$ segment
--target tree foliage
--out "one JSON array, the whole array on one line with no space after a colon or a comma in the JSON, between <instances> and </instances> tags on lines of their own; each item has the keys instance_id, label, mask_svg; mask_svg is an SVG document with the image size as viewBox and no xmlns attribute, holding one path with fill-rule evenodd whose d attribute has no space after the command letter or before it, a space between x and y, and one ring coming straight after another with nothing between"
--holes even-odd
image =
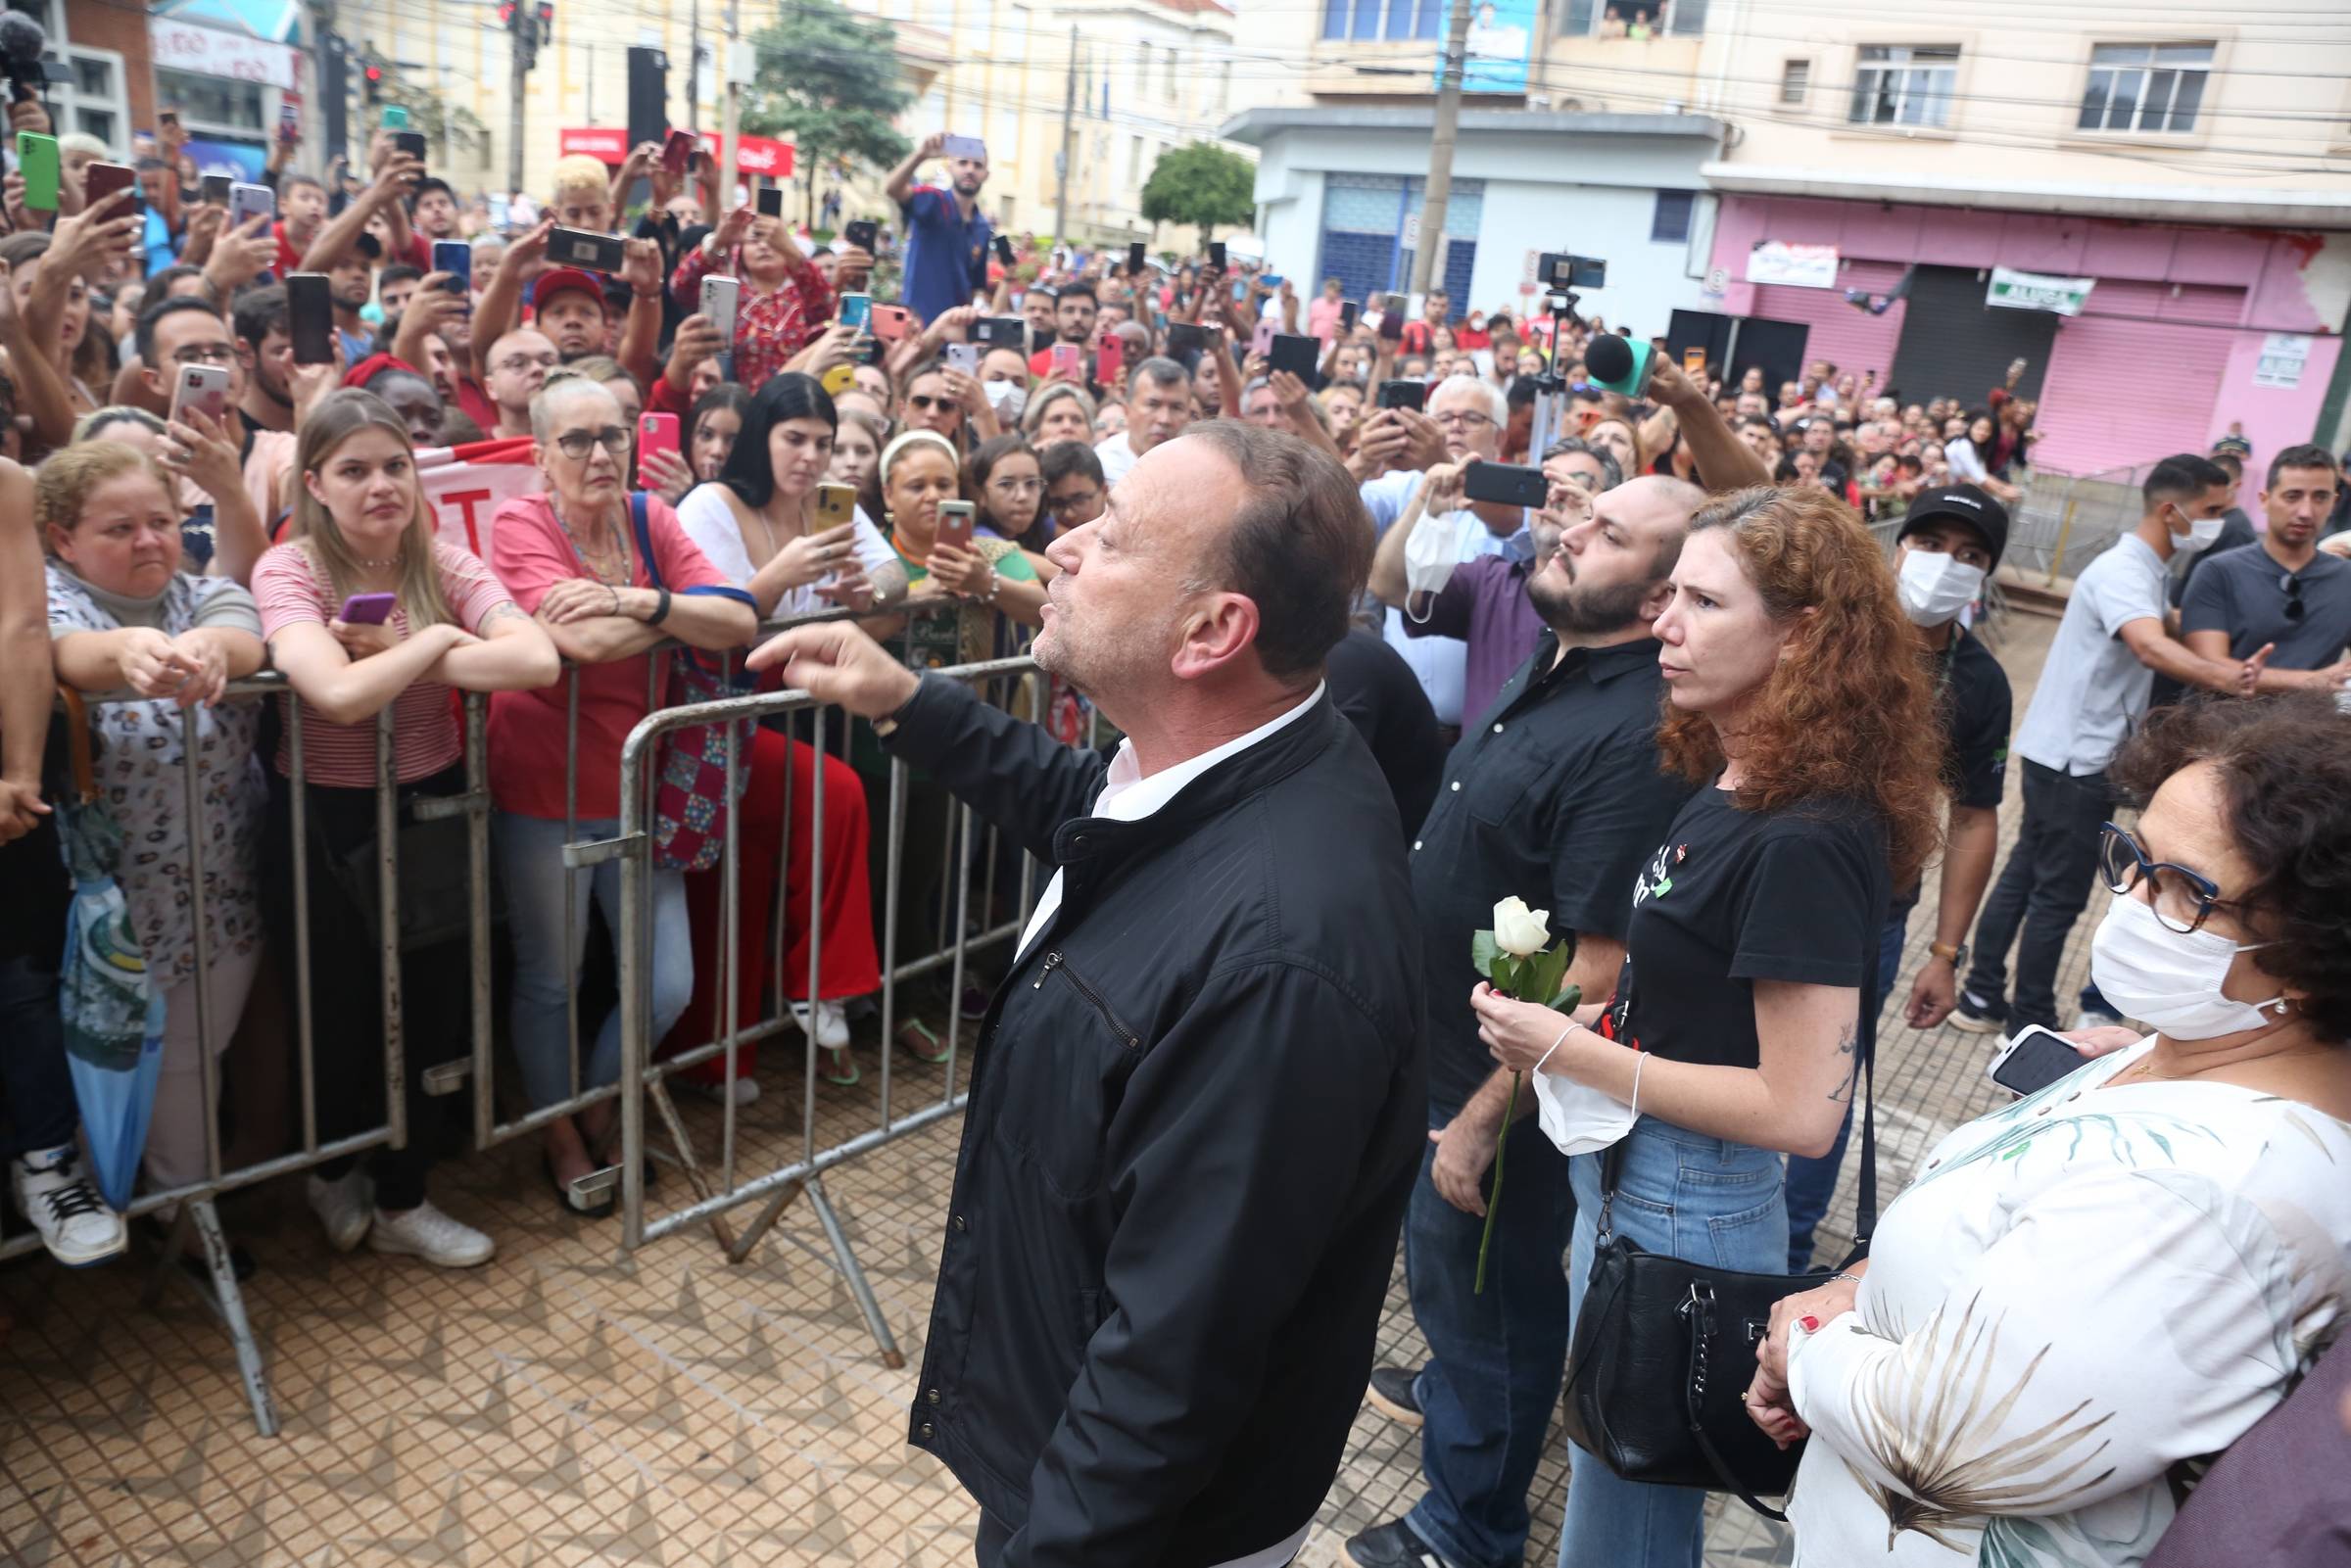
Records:
<instances>
[{"instance_id":1,"label":"tree foliage","mask_svg":"<svg viewBox=\"0 0 2351 1568\"><path fill-rule=\"evenodd\" d=\"M1204 250L1214 226L1246 224L1254 220L1254 167L1245 158L1205 142L1194 142L1160 155L1140 195L1143 217L1156 224L1163 221L1196 225L1201 229Z\"/></svg>"},{"instance_id":2,"label":"tree foliage","mask_svg":"<svg viewBox=\"0 0 2351 1568\"><path fill-rule=\"evenodd\" d=\"M477 117L462 107L448 104L430 87L408 79L405 71L388 70L377 89L381 104L400 106L408 111L410 127L423 133L431 147L447 153L482 151L487 145L487 128Z\"/></svg>"},{"instance_id":3,"label":"tree foliage","mask_svg":"<svg viewBox=\"0 0 2351 1568\"><path fill-rule=\"evenodd\" d=\"M812 206L816 173L839 164L887 169L905 156L911 145L892 123L916 96L899 81L893 29L888 22L863 17L831 0L795 0L780 9L777 22L753 36L759 59L755 78L743 97L742 122L746 133L787 138L794 144L795 167L804 177Z\"/></svg>"}]
</instances>

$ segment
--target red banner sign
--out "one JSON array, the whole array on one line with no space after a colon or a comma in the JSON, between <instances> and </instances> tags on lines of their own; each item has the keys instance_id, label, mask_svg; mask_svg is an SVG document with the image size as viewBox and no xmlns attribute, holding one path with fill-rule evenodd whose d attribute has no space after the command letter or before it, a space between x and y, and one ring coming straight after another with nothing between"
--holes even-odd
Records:
<instances>
[{"instance_id":1,"label":"red banner sign","mask_svg":"<svg viewBox=\"0 0 2351 1568\"><path fill-rule=\"evenodd\" d=\"M781 180L791 178L794 170L794 146L790 142L746 134L739 137L739 171L745 175L759 175ZM585 154L616 167L626 160L629 149L626 127L563 127L559 133L558 152L563 155ZM705 130L700 134L714 159L722 154L722 139L716 131Z\"/></svg>"}]
</instances>

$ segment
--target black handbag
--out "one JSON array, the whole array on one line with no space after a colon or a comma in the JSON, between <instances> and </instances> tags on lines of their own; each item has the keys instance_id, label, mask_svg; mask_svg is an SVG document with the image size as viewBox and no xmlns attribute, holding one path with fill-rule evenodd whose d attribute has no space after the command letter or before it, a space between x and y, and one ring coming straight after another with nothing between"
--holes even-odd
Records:
<instances>
[{"instance_id":1,"label":"black handbag","mask_svg":"<svg viewBox=\"0 0 2351 1568\"><path fill-rule=\"evenodd\" d=\"M466 938L471 929L470 846L467 822L463 816L412 821L405 800L397 834L399 949L408 954ZM359 916L370 950L380 950L382 940L378 837L372 832L357 844L338 851L328 841L315 809L310 814L312 854L322 856L329 876Z\"/></svg>"},{"instance_id":2,"label":"black handbag","mask_svg":"<svg viewBox=\"0 0 2351 1568\"><path fill-rule=\"evenodd\" d=\"M1621 1139L1603 1155L1603 1197L1590 1278L1573 1322L1563 1425L1569 1439L1625 1481L1731 1492L1763 1517L1784 1521L1787 1515L1758 1501L1759 1495L1784 1496L1793 1481L1804 1445L1782 1449L1753 1423L1743 1402L1775 1304L1787 1297L1823 1286L1836 1270L1798 1275L1733 1271L1655 1254L1610 1231L1610 1212L1626 1144ZM1858 1062L1865 1089L1855 1247L1840 1269L1865 1256L1877 1216L1874 1117L1876 951L1874 941L1865 963Z\"/></svg>"}]
</instances>

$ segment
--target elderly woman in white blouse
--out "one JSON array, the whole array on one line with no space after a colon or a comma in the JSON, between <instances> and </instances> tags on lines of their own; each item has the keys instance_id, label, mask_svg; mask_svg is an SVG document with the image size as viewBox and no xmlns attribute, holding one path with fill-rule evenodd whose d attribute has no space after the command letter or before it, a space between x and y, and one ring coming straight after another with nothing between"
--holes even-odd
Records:
<instances>
[{"instance_id":1,"label":"elderly woman in white blouse","mask_svg":"<svg viewBox=\"0 0 2351 1568\"><path fill-rule=\"evenodd\" d=\"M2155 1032L2098 1056L2057 1082L1941 1140L1881 1224L1858 1275L1779 1304L1747 1401L1756 1423L1783 1444L1810 1436L1789 1503L1799 1564L2135 1565L2152 1549L2201 1468L2272 1408L2343 1329L2351 1301L2351 722L2315 696L2194 704L2163 715L2117 759L2117 782L2148 802L2133 830L2106 827L2102 867L2113 901L2092 940L2091 975L2109 1001Z\"/></svg>"}]
</instances>

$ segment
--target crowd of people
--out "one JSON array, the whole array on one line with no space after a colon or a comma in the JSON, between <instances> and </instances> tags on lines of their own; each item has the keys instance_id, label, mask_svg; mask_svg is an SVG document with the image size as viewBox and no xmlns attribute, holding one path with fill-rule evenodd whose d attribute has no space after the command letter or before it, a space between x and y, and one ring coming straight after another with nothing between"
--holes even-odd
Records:
<instances>
[{"instance_id":1,"label":"crowd of people","mask_svg":"<svg viewBox=\"0 0 2351 1568\"><path fill-rule=\"evenodd\" d=\"M2020 724L2023 828L1994 879L2013 713L2009 677L1970 625L2003 557L2037 431L2018 366L1982 401L1906 397L1819 362L1777 387L1657 352L1636 385L1602 386L1586 359L1607 327L1574 314L1379 310L1211 249L1179 262L996 235L984 214L985 156L934 135L888 179L904 241L854 223L823 244L646 144L618 169L567 157L535 223L473 236L455 193L387 136L336 190L272 165L277 213L238 224L160 155L128 192L83 200L97 153L70 136L54 214L8 185L0 511L0 1078L16 1200L63 1263L120 1257L127 1228L82 1168L59 985L72 842L111 819L129 934L162 1004L162 1073L143 1179L175 1192L284 1141L282 1127L205 1127L202 1048L282 1056L331 997L335 1043L314 1056L321 1145L384 1123L376 735L388 711L402 854L429 855L435 801L466 790L461 694L483 694L517 1103L538 1112L617 1080L621 1022L583 1003L591 936L619 930L617 867L565 872L564 843L617 833L622 742L670 693L790 683L855 716L824 750L785 719L745 731L733 927L722 868L655 864L645 993L669 1052L786 1012L840 1086L859 1081L852 1015L949 892L948 801L974 803L1053 876L994 992L964 997L983 1042L912 1435L980 1497L982 1561L1287 1562L1326 1488L1360 1397L1420 1432L1422 1494L1345 1544L1365 1568L1500 1568L1529 1550L1530 1497L1597 1255L1614 1238L1708 1268L1808 1276L1754 1336L1748 1409L1779 1445L1809 1437L1791 1504L1800 1561L2127 1563L2158 1550L2191 1477L2287 1398L2351 1305L2351 551L2340 464L2315 445L2274 453L2238 511L2253 454L2239 438L2151 466L2139 524L2080 574ZM1929 952L1889 1024L2009 1033L2062 1022L2054 987L2072 924L2105 887L2071 1075L1942 1140L1861 1255L1812 1275L1865 1062L1934 867ZM469 1029L466 928L401 923L406 1143L318 1164L306 1188L328 1243L471 1267L497 1243L430 1200L449 1102L421 1085ZM1631 1480L1575 1451L1560 1564L1698 1563L1704 1492ZM526 438L538 483L499 508L478 555L435 515L420 451ZM1495 987L1470 943L1506 896L1535 901L1583 1002L1564 1014ZM545 1173L565 1211L609 1212L590 1178L621 1157L609 1098L548 1122ZM1370 1364L1398 1235L1424 1362ZM1606 1155L1505 1124L1555 1098L1612 1124ZM926 673L1028 650L1040 677L1016 696ZM328 279L332 337L299 354L288 280ZM754 1043L688 1070L714 1097L756 1100ZM559 228L609 239L609 271L550 261ZM90 804L61 815L64 759L87 745ZM216 413L173 395L195 367L226 377ZM93 695L83 741L51 709L57 685ZM892 761L907 763L903 844L888 843ZM267 705L223 696L264 668L285 683Z\"/></svg>"}]
</instances>

